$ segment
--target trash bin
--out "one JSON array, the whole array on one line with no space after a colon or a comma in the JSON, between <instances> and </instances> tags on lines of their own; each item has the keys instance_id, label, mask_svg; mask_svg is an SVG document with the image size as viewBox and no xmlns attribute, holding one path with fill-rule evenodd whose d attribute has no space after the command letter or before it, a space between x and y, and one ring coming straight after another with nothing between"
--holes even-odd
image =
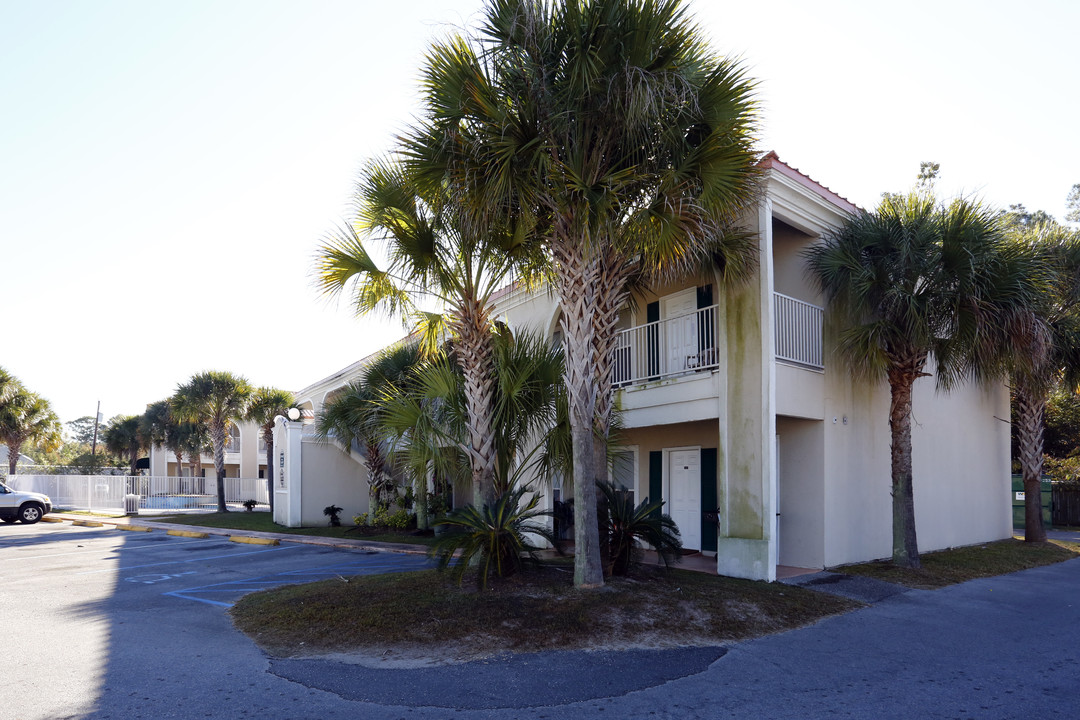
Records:
<instances>
[{"instance_id":1,"label":"trash bin","mask_svg":"<svg viewBox=\"0 0 1080 720\"><path fill-rule=\"evenodd\" d=\"M1012 484L1013 528L1021 530L1025 528L1025 506L1026 502L1022 475L1012 475ZM1052 488L1050 479L1045 475L1041 480L1042 509L1044 526L1048 529L1052 527L1051 507L1052 499Z\"/></svg>"},{"instance_id":2,"label":"trash bin","mask_svg":"<svg viewBox=\"0 0 1080 720\"><path fill-rule=\"evenodd\" d=\"M134 494L127 494L124 498L125 514L130 515L138 515L141 496Z\"/></svg>"}]
</instances>

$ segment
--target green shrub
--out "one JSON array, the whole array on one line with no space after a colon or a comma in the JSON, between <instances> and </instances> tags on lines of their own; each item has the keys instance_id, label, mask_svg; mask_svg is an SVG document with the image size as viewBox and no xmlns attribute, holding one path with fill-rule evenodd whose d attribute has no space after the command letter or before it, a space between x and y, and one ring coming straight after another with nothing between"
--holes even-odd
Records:
<instances>
[{"instance_id":1,"label":"green shrub","mask_svg":"<svg viewBox=\"0 0 1080 720\"><path fill-rule=\"evenodd\" d=\"M642 560L642 552L639 540L652 547L667 565L681 559L681 538L676 524L669 515L660 513L664 501L651 502L646 498L634 508L628 493L620 490L611 482L596 482L600 493L598 507L598 518L604 562L604 575L625 575Z\"/></svg>"},{"instance_id":2,"label":"green shrub","mask_svg":"<svg viewBox=\"0 0 1080 720\"><path fill-rule=\"evenodd\" d=\"M525 558L536 560L535 552L543 548L528 541L526 535L535 535L557 546L556 538L547 527L530 522L539 517L552 515L550 511L536 509L541 496L535 495L524 506L521 501L528 487L510 488L493 502L478 509L470 505L454 510L436 524L449 530L431 549L431 556L438 558L440 571L451 567L460 585L465 570L475 562L478 566L480 587L486 588L489 576L507 577L521 570ZM460 551L460 556L455 559L455 554Z\"/></svg>"},{"instance_id":3,"label":"green shrub","mask_svg":"<svg viewBox=\"0 0 1080 720\"><path fill-rule=\"evenodd\" d=\"M354 516L353 519L354 524L359 526L362 525L367 525L368 523L369 513L361 513Z\"/></svg>"},{"instance_id":4,"label":"green shrub","mask_svg":"<svg viewBox=\"0 0 1080 720\"><path fill-rule=\"evenodd\" d=\"M339 527L341 524L339 514L344 509L335 505L331 505L324 508L324 515L330 517L328 525L334 527Z\"/></svg>"}]
</instances>

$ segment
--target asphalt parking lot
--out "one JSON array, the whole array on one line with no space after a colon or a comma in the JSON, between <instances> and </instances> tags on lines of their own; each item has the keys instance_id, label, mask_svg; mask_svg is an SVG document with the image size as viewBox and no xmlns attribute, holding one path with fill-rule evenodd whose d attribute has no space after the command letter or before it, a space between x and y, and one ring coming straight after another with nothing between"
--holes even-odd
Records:
<instances>
[{"instance_id":1,"label":"asphalt parking lot","mask_svg":"<svg viewBox=\"0 0 1080 720\"><path fill-rule=\"evenodd\" d=\"M109 718L378 718L650 718L971 718L991 720L1021 717L1074 718L1080 702L1080 601L1080 560L928 592L910 591L817 625L726 647L589 653L497 654L473 663L406 669L362 666L334 659L269 658L232 626L225 607L251 589L327 577L421 567L425 557L291 544L270 547L235 544L222 537L199 539L42 523L34 526L0 526L0 608L8 634L0 706L0 719Z\"/></svg>"}]
</instances>

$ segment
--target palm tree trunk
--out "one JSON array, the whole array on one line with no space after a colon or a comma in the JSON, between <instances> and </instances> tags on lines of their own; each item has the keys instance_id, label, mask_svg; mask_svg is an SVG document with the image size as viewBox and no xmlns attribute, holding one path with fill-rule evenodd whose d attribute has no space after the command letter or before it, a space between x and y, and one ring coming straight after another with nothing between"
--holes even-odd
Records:
<instances>
[{"instance_id":1,"label":"palm tree trunk","mask_svg":"<svg viewBox=\"0 0 1080 720\"><path fill-rule=\"evenodd\" d=\"M274 504L274 494L273 437L272 424L269 429L264 428L264 440L266 447L266 461L267 469L266 476L268 495L268 503L271 516L273 518Z\"/></svg>"},{"instance_id":2,"label":"palm tree trunk","mask_svg":"<svg viewBox=\"0 0 1080 720\"><path fill-rule=\"evenodd\" d=\"M385 461L381 449L377 443L366 443L366 458L368 470L369 502L368 525L374 525L374 518L380 502L380 490L382 486L382 477L385 466Z\"/></svg>"},{"instance_id":3,"label":"palm tree trunk","mask_svg":"<svg viewBox=\"0 0 1080 720\"><path fill-rule=\"evenodd\" d=\"M566 352L566 383L571 429L573 462L575 546L575 565L574 582L576 587L598 587L603 585L603 573L596 513L596 468L594 426L596 411L596 396L592 311L595 306L598 275L596 261L587 263L581 243L553 242L554 258L557 266L556 281L563 313L562 320Z\"/></svg>"},{"instance_id":4,"label":"palm tree trunk","mask_svg":"<svg viewBox=\"0 0 1080 720\"><path fill-rule=\"evenodd\" d=\"M482 304L474 300L462 303L455 324L458 337L457 362L464 376L465 394L468 415L469 451L474 505L478 507L485 503L492 503L496 494L495 483L496 452L494 442L493 420L492 415L494 403L493 352L487 313Z\"/></svg>"},{"instance_id":5,"label":"palm tree trunk","mask_svg":"<svg viewBox=\"0 0 1080 720\"><path fill-rule=\"evenodd\" d=\"M893 526L893 563L899 566L911 568L921 567L918 549L914 510L912 478L912 452L911 429L912 393L914 381L925 374L921 372L926 357L915 354L890 367L888 374L891 395L889 422L891 434L891 459Z\"/></svg>"},{"instance_id":6,"label":"palm tree trunk","mask_svg":"<svg viewBox=\"0 0 1080 720\"><path fill-rule=\"evenodd\" d=\"M214 453L214 459L217 482L218 512L224 513L228 511L225 500L225 491L224 484L225 470L224 456L225 434L224 422L213 421L211 428L211 436Z\"/></svg>"},{"instance_id":7,"label":"palm tree trunk","mask_svg":"<svg viewBox=\"0 0 1080 720\"><path fill-rule=\"evenodd\" d=\"M15 475L22 443L12 438L7 438L9 476Z\"/></svg>"},{"instance_id":8,"label":"palm tree trunk","mask_svg":"<svg viewBox=\"0 0 1080 720\"><path fill-rule=\"evenodd\" d=\"M595 464L598 481L606 481L609 439L614 402L614 353L618 335L617 327L620 311L628 296L625 287L632 268L630 262L614 249L609 248L604 254L600 280L597 284L596 309L593 315L593 360L595 364L596 402L595 425L596 437Z\"/></svg>"},{"instance_id":9,"label":"palm tree trunk","mask_svg":"<svg viewBox=\"0 0 1080 720\"><path fill-rule=\"evenodd\" d=\"M1041 480L1043 465L1044 419L1046 400L1045 394L1039 392L1028 383L1019 379L1015 385L1014 398L1016 405L1016 416L1019 453L1025 496L1025 542L1045 542L1047 537L1042 514L1042 505Z\"/></svg>"},{"instance_id":10,"label":"palm tree trunk","mask_svg":"<svg viewBox=\"0 0 1080 720\"><path fill-rule=\"evenodd\" d=\"M178 450L174 450L174 454L176 462L176 472L177 476L182 476L183 467L182 466L183 462L182 451Z\"/></svg>"}]
</instances>

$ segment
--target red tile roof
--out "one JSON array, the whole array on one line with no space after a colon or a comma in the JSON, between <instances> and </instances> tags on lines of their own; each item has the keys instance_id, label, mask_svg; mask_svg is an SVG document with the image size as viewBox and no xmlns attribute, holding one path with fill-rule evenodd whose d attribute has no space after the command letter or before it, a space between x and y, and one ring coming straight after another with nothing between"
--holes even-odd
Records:
<instances>
[{"instance_id":1,"label":"red tile roof","mask_svg":"<svg viewBox=\"0 0 1080 720\"><path fill-rule=\"evenodd\" d=\"M855 204L794 167L782 161L775 151L769 151L758 161L758 165L763 168L776 170L782 174L799 182L810 189L815 191L827 200L849 212L856 212L859 208Z\"/></svg>"}]
</instances>

